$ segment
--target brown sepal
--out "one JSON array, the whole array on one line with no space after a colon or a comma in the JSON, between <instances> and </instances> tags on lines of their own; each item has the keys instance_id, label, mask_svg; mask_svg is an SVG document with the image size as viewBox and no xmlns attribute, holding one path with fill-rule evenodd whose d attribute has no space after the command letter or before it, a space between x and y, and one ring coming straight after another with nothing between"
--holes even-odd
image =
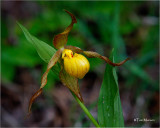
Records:
<instances>
[{"instance_id":1,"label":"brown sepal","mask_svg":"<svg viewBox=\"0 0 160 128\"><path fill-rule=\"evenodd\" d=\"M68 36L68 35L72 28L74 23L77 23L77 21L74 15L68 11L67 10L63 10L66 12L71 16L72 20L71 24L64 30L65 31L55 36L53 40L53 44L56 49L58 49L62 47L67 44Z\"/></svg>"},{"instance_id":2,"label":"brown sepal","mask_svg":"<svg viewBox=\"0 0 160 128\"><path fill-rule=\"evenodd\" d=\"M78 78L76 78L72 76L71 76L65 71L63 67L62 68L59 75L61 82L68 88L79 98L82 103L83 101L83 99L81 95L78 82Z\"/></svg>"}]
</instances>

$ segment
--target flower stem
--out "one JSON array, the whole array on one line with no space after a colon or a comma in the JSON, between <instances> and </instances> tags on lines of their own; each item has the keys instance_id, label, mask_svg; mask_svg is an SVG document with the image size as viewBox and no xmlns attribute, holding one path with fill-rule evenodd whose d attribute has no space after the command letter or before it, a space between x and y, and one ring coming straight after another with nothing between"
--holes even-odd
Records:
<instances>
[{"instance_id":1,"label":"flower stem","mask_svg":"<svg viewBox=\"0 0 160 128\"><path fill-rule=\"evenodd\" d=\"M77 97L73 92L71 92L73 96L76 100L85 113L92 122L96 127L100 127L96 120L94 118L85 106Z\"/></svg>"}]
</instances>

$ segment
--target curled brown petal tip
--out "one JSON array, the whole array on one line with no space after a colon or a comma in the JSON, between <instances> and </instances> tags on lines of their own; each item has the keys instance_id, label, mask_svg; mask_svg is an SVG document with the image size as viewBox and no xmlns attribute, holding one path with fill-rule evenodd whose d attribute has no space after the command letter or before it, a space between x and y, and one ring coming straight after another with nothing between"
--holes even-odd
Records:
<instances>
[{"instance_id":1,"label":"curled brown petal tip","mask_svg":"<svg viewBox=\"0 0 160 128\"><path fill-rule=\"evenodd\" d=\"M41 95L42 91L42 88L40 88L31 98L29 102L28 112L27 117L30 115L31 111L32 104L36 98L40 95Z\"/></svg>"},{"instance_id":2,"label":"curled brown petal tip","mask_svg":"<svg viewBox=\"0 0 160 128\"><path fill-rule=\"evenodd\" d=\"M77 23L77 21L74 15L70 12L65 9L63 10L66 12L71 16L72 20L73 23Z\"/></svg>"},{"instance_id":3,"label":"curled brown petal tip","mask_svg":"<svg viewBox=\"0 0 160 128\"><path fill-rule=\"evenodd\" d=\"M113 66L119 66L123 65L126 61L130 60L132 58L128 58L118 63L114 63L109 60L108 58L103 56L104 57L103 61L104 60L108 63Z\"/></svg>"}]
</instances>

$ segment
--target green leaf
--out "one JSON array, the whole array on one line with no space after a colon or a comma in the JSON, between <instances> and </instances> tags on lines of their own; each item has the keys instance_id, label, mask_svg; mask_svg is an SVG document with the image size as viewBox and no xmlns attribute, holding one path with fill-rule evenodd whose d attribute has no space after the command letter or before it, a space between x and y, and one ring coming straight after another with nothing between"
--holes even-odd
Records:
<instances>
[{"instance_id":1,"label":"green leaf","mask_svg":"<svg viewBox=\"0 0 160 128\"><path fill-rule=\"evenodd\" d=\"M100 90L100 94L98 104L98 120L101 127L123 127L124 125L123 113L122 112L121 103L119 94L118 83L115 67L111 66L112 65L107 64L102 85ZM114 58L113 53L110 58L111 61L114 62Z\"/></svg>"},{"instance_id":2,"label":"green leaf","mask_svg":"<svg viewBox=\"0 0 160 128\"><path fill-rule=\"evenodd\" d=\"M56 51L53 47L50 46L46 43L42 41L31 35L25 27L18 23L18 24L21 28L24 34L27 39L36 49L38 53L42 60L43 60L48 63L51 58Z\"/></svg>"},{"instance_id":3,"label":"green leaf","mask_svg":"<svg viewBox=\"0 0 160 128\"><path fill-rule=\"evenodd\" d=\"M47 64L51 58L56 51L53 47L50 46L46 43L38 39L29 33L27 29L19 23L18 24L22 30L26 38L29 42L30 43L34 46L37 51L37 52L43 61L44 60ZM60 66L59 68L58 62L53 68L54 71L56 72L60 71Z\"/></svg>"}]
</instances>

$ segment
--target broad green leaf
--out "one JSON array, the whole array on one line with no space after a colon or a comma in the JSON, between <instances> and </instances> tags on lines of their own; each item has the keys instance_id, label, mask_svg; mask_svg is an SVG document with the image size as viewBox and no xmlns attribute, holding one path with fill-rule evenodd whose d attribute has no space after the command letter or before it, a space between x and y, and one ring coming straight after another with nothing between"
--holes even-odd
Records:
<instances>
[{"instance_id":1,"label":"broad green leaf","mask_svg":"<svg viewBox=\"0 0 160 128\"><path fill-rule=\"evenodd\" d=\"M123 113L122 112L121 103L119 94L118 83L115 67L111 66L112 65L107 64L102 85L100 90L100 94L98 104L98 120L101 127L123 127L124 125ZM113 54L110 58L111 61L114 62L114 57Z\"/></svg>"},{"instance_id":2,"label":"broad green leaf","mask_svg":"<svg viewBox=\"0 0 160 128\"><path fill-rule=\"evenodd\" d=\"M29 42L30 43L34 46L37 51L37 52L43 61L44 60L47 64L51 58L56 51L53 47L50 46L46 43L38 39L29 33L27 29L19 23L18 24L22 30L25 36ZM58 64L58 62L53 68L54 71L57 72L61 69L60 68Z\"/></svg>"},{"instance_id":3,"label":"broad green leaf","mask_svg":"<svg viewBox=\"0 0 160 128\"><path fill-rule=\"evenodd\" d=\"M39 55L42 59L43 60L48 63L50 59L56 51L53 47L50 46L46 43L42 41L31 35L25 27L18 23L18 24L21 28L24 33L24 34L27 39L36 49Z\"/></svg>"}]
</instances>

